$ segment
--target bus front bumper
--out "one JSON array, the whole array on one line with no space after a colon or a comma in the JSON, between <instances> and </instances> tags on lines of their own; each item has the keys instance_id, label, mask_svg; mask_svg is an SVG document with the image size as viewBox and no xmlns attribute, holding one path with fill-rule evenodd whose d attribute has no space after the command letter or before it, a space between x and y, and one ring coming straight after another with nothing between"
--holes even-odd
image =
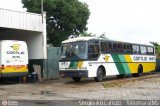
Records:
<instances>
[{"instance_id":1,"label":"bus front bumper","mask_svg":"<svg viewBox=\"0 0 160 106\"><path fill-rule=\"evenodd\" d=\"M28 75L28 72L13 72L11 73L3 73L2 72L1 77L15 77Z\"/></svg>"},{"instance_id":2,"label":"bus front bumper","mask_svg":"<svg viewBox=\"0 0 160 106\"><path fill-rule=\"evenodd\" d=\"M59 74L61 77L88 77L88 70L66 70L68 71L64 70L65 71L61 70L60 69Z\"/></svg>"}]
</instances>

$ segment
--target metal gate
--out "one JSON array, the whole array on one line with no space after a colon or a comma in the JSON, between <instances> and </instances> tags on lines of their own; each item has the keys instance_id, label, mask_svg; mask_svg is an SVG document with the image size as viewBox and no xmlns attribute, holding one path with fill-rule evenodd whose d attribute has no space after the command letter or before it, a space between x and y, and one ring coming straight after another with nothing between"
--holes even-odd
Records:
<instances>
[{"instance_id":1,"label":"metal gate","mask_svg":"<svg viewBox=\"0 0 160 106\"><path fill-rule=\"evenodd\" d=\"M44 65L45 69L43 72L43 78L44 80L53 79L58 79L59 77L59 66L60 52L61 48L59 47L48 47L47 50L47 58L44 64L46 65Z\"/></svg>"}]
</instances>

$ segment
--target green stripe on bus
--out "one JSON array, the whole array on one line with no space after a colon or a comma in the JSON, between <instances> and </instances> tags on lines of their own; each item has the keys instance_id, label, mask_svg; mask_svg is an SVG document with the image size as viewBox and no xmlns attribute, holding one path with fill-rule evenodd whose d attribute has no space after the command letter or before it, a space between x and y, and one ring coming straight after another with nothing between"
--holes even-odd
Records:
<instances>
[{"instance_id":1,"label":"green stripe on bus","mask_svg":"<svg viewBox=\"0 0 160 106\"><path fill-rule=\"evenodd\" d=\"M78 61L71 61L69 68L77 68Z\"/></svg>"},{"instance_id":2,"label":"green stripe on bus","mask_svg":"<svg viewBox=\"0 0 160 106\"><path fill-rule=\"evenodd\" d=\"M111 55L114 61L119 72L119 74L125 74L125 72L123 66L119 57L117 54L113 54Z\"/></svg>"},{"instance_id":3,"label":"green stripe on bus","mask_svg":"<svg viewBox=\"0 0 160 106\"><path fill-rule=\"evenodd\" d=\"M123 69L124 67L125 74L129 74L130 72L130 68L129 70L128 62L127 64L124 56L125 55L119 55L119 57L121 61L121 62L125 62L126 63L122 63Z\"/></svg>"}]
</instances>

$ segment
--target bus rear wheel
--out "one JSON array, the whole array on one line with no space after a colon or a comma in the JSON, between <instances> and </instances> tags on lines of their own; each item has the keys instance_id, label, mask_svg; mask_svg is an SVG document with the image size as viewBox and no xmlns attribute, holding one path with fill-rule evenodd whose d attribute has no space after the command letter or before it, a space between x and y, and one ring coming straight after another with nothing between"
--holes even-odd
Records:
<instances>
[{"instance_id":1,"label":"bus rear wheel","mask_svg":"<svg viewBox=\"0 0 160 106\"><path fill-rule=\"evenodd\" d=\"M3 81L3 78L0 78L0 83L4 82Z\"/></svg>"},{"instance_id":2,"label":"bus rear wheel","mask_svg":"<svg viewBox=\"0 0 160 106\"><path fill-rule=\"evenodd\" d=\"M94 78L96 82L100 82L103 81L105 75L103 74L105 74L102 68L98 68L97 73L97 77Z\"/></svg>"},{"instance_id":3,"label":"bus rear wheel","mask_svg":"<svg viewBox=\"0 0 160 106\"><path fill-rule=\"evenodd\" d=\"M81 77L72 77L73 81L78 82L82 81L81 80Z\"/></svg>"},{"instance_id":4,"label":"bus rear wheel","mask_svg":"<svg viewBox=\"0 0 160 106\"><path fill-rule=\"evenodd\" d=\"M142 76L143 72L143 69L142 65L139 65L138 68L137 73L134 73L133 75L134 77L138 77Z\"/></svg>"}]
</instances>

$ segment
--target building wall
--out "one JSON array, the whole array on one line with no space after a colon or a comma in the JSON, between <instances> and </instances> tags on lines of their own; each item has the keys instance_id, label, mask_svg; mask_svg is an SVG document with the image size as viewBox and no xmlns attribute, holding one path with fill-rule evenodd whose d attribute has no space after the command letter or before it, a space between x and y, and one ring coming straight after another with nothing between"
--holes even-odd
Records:
<instances>
[{"instance_id":1,"label":"building wall","mask_svg":"<svg viewBox=\"0 0 160 106\"><path fill-rule=\"evenodd\" d=\"M5 40L3 39L10 40L23 40L27 42L29 54L29 59L45 59L47 58L46 41L46 13L40 14L31 13L27 12L21 12L4 9L0 9L0 40ZM43 20L42 21L42 16L43 18Z\"/></svg>"},{"instance_id":2,"label":"building wall","mask_svg":"<svg viewBox=\"0 0 160 106\"><path fill-rule=\"evenodd\" d=\"M19 29L24 30L37 31L42 32L43 30L42 19L42 15L40 14L31 13L27 12L19 12L5 9L1 9L0 7L0 27L9 28Z\"/></svg>"},{"instance_id":3,"label":"building wall","mask_svg":"<svg viewBox=\"0 0 160 106\"><path fill-rule=\"evenodd\" d=\"M44 74L42 73L47 73L47 71L45 68L47 64L45 64L47 59L46 35L46 13L40 14L31 13L25 12L20 12L9 10L4 9L0 9L0 40L19 40L26 41L27 45L28 45L29 59L29 71L30 73L36 70L33 69L34 64L35 65L40 65L42 75Z\"/></svg>"},{"instance_id":4,"label":"building wall","mask_svg":"<svg viewBox=\"0 0 160 106\"><path fill-rule=\"evenodd\" d=\"M35 32L20 30L9 29L5 31L0 33L0 40L20 40L25 41L27 42L29 55L29 59L43 59L44 57L43 49L42 38L42 32Z\"/></svg>"}]
</instances>

